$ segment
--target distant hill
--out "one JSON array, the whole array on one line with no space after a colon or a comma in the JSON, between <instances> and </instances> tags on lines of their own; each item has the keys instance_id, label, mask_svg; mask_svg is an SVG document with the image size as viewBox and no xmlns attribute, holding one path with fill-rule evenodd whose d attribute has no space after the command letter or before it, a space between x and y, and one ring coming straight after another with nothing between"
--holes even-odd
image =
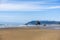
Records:
<instances>
[{"instance_id":1,"label":"distant hill","mask_svg":"<svg viewBox=\"0 0 60 40\"><path fill-rule=\"evenodd\" d=\"M60 24L60 21L39 21L41 25L42 24ZM25 24L27 25L36 25L36 22L38 21L31 21L27 23Z\"/></svg>"}]
</instances>

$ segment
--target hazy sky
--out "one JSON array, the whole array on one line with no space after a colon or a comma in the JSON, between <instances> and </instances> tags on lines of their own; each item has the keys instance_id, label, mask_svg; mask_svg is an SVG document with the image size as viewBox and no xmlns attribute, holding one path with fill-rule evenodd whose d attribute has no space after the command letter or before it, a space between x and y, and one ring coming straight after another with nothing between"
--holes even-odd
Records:
<instances>
[{"instance_id":1,"label":"hazy sky","mask_svg":"<svg viewBox=\"0 0 60 40\"><path fill-rule=\"evenodd\" d=\"M60 21L60 0L0 0L0 22L27 22L33 20L51 20L54 21L52 20L56 21Z\"/></svg>"}]
</instances>

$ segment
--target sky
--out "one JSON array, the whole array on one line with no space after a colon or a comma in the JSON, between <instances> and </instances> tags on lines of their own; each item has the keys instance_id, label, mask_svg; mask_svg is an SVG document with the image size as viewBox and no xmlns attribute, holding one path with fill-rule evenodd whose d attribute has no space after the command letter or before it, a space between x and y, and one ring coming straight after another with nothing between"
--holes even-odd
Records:
<instances>
[{"instance_id":1,"label":"sky","mask_svg":"<svg viewBox=\"0 0 60 40\"><path fill-rule=\"evenodd\" d=\"M19 22L23 23L28 22L34 20L42 20L55 21L60 21L60 0L0 0L0 22Z\"/></svg>"}]
</instances>

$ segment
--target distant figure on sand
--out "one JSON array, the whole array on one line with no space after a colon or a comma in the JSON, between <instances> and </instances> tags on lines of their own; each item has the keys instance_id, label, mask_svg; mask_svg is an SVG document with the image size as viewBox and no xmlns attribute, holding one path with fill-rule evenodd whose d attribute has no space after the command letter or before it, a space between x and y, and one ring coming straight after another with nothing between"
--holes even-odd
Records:
<instances>
[{"instance_id":1,"label":"distant figure on sand","mask_svg":"<svg viewBox=\"0 0 60 40\"><path fill-rule=\"evenodd\" d=\"M40 21L36 21L36 25L40 25Z\"/></svg>"}]
</instances>

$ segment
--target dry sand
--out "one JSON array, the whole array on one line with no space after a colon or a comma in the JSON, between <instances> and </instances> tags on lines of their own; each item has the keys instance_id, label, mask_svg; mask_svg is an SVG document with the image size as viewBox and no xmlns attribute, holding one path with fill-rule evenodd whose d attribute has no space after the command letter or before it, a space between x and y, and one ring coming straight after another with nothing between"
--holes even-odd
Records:
<instances>
[{"instance_id":1,"label":"dry sand","mask_svg":"<svg viewBox=\"0 0 60 40\"><path fill-rule=\"evenodd\" d=\"M41 29L42 30L38 29L36 29L32 28L34 29L26 28L11 28L9 29L0 29L0 40L60 40L60 30L53 30Z\"/></svg>"}]
</instances>

